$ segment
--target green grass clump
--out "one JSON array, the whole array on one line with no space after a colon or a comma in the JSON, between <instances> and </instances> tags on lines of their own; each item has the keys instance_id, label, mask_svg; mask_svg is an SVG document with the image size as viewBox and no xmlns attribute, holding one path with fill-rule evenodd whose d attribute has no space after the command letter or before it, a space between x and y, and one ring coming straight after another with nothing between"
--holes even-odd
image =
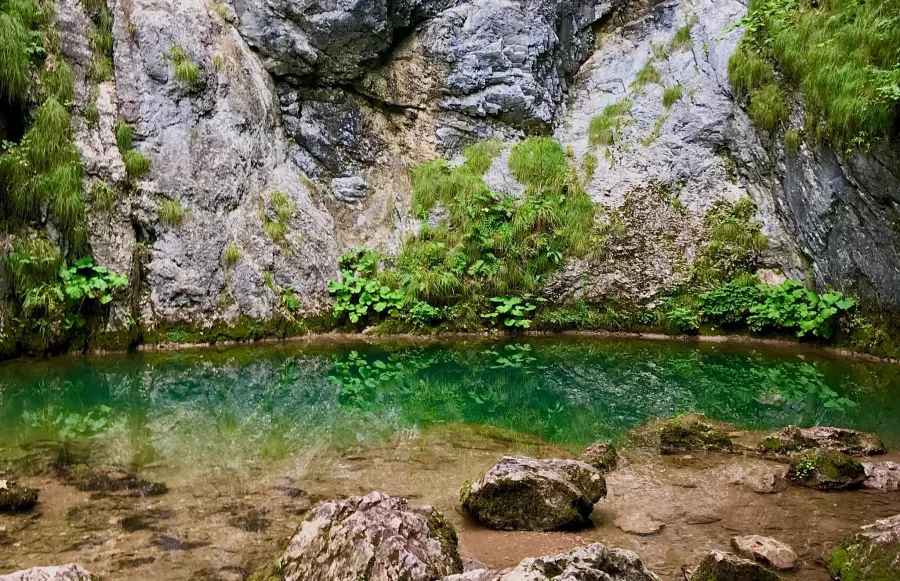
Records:
<instances>
[{"instance_id":1,"label":"green grass clump","mask_svg":"<svg viewBox=\"0 0 900 581\"><path fill-rule=\"evenodd\" d=\"M799 151L802 141L802 136L800 130L793 128L785 132L784 140L786 149L790 152L795 153Z\"/></svg>"},{"instance_id":2,"label":"green grass clump","mask_svg":"<svg viewBox=\"0 0 900 581\"><path fill-rule=\"evenodd\" d=\"M464 149L462 153L465 159L465 163L474 174L483 175L489 168L494 158L502 151L503 142L495 138L482 141L469 146Z\"/></svg>"},{"instance_id":3,"label":"green grass clump","mask_svg":"<svg viewBox=\"0 0 900 581\"><path fill-rule=\"evenodd\" d=\"M137 150L127 150L123 156L123 160L125 165L127 175L129 179L137 179L149 172L151 165L150 159Z\"/></svg>"},{"instance_id":4,"label":"green grass clump","mask_svg":"<svg viewBox=\"0 0 900 581\"><path fill-rule=\"evenodd\" d=\"M682 98L682 88L680 84L676 84L676 85L666 88L663 95L663 102L664 106L668 109L676 102Z\"/></svg>"},{"instance_id":5,"label":"green grass clump","mask_svg":"<svg viewBox=\"0 0 900 581\"><path fill-rule=\"evenodd\" d=\"M173 64L175 78L184 85L188 87L192 87L196 84L199 74L199 66L189 58L183 48L177 45L173 45L169 51L168 55Z\"/></svg>"},{"instance_id":6,"label":"green grass clump","mask_svg":"<svg viewBox=\"0 0 900 581\"><path fill-rule=\"evenodd\" d=\"M0 9L0 92L6 100L15 101L26 100L31 81L32 61L29 52L34 48L32 22L24 17L16 8L15 3L8 3Z\"/></svg>"},{"instance_id":7,"label":"green grass clump","mask_svg":"<svg viewBox=\"0 0 900 581\"><path fill-rule=\"evenodd\" d=\"M108 185L105 181L94 179L91 185L91 207L101 212L107 212L112 209L116 201L116 195L115 190Z\"/></svg>"},{"instance_id":8,"label":"green grass clump","mask_svg":"<svg viewBox=\"0 0 900 581\"><path fill-rule=\"evenodd\" d=\"M120 121L115 128L116 143L120 152L124 154L125 153L132 148L134 134L132 125Z\"/></svg>"},{"instance_id":9,"label":"green grass clump","mask_svg":"<svg viewBox=\"0 0 900 581\"><path fill-rule=\"evenodd\" d=\"M565 152L559 143L552 138L540 137L531 137L517 143L511 150L509 160L509 168L513 176L520 182L526 185L547 184L557 183L565 177L567 170L567 160Z\"/></svg>"},{"instance_id":10,"label":"green grass clump","mask_svg":"<svg viewBox=\"0 0 900 581\"><path fill-rule=\"evenodd\" d=\"M646 137L639 140L643 146L648 147L657 141L660 135L663 127L668 118L666 115L662 115L657 118L650 134Z\"/></svg>"},{"instance_id":11,"label":"green grass clump","mask_svg":"<svg viewBox=\"0 0 900 581\"><path fill-rule=\"evenodd\" d=\"M80 222L84 213L84 202L82 192L83 167L79 159L70 163L56 166L44 175L43 186L48 194L51 202L50 207L54 220L59 225L70 230Z\"/></svg>"},{"instance_id":12,"label":"green grass clump","mask_svg":"<svg viewBox=\"0 0 900 581\"><path fill-rule=\"evenodd\" d=\"M693 27L693 23L690 23L678 28L669 46L669 50L672 51L679 50L690 46L692 40L691 33Z\"/></svg>"},{"instance_id":13,"label":"green grass clump","mask_svg":"<svg viewBox=\"0 0 900 581\"><path fill-rule=\"evenodd\" d=\"M826 0L812 5L791 0L752 0L747 16L739 23L747 27L740 49L729 62L729 75L737 90L746 93L749 86L763 88L773 80L759 60L777 64L784 71L786 80L799 87L804 99L808 126L817 129L816 133L841 146L862 145L896 134L898 114L900 110L900 33L900 0Z\"/></svg>"},{"instance_id":14,"label":"green grass clump","mask_svg":"<svg viewBox=\"0 0 900 581\"><path fill-rule=\"evenodd\" d=\"M240 246L236 242L232 241L227 244L224 249L222 255L224 264L228 267L234 266L243 256L243 252Z\"/></svg>"},{"instance_id":15,"label":"green grass clump","mask_svg":"<svg viewBox=\"0 0 900 581\"><path fill-rule=\"evenodd\" d=\"M32 237L16 241L11 252L7 255L5 263L7 271L10 275L16 293L22 295L26 294L28 290L46 282L53 280L62 263L62 257L58 248L46 239L41 237Z\"/></svg>"},{"instance_id":16,"label":"green grass clump","mask_svg":"<svg viewBox=\"0 0 900 581\"><path fill-rule=\"evenodd\" d=\"M186 213L181 203L177 200L166 199L158 205L158 218L161 223L171 227L179 227L184 221Z\"/></svg>"},{"instance_id":17,"label":"green grass clump","mask_svg":"<svg viewBox=\"0 0 900 581\"><path fill-rule=\"evenodd\" d=\"M604 145L611 145L615 143L621 130L622 124L622 117L630 112L632 104L631 100L625 98L604 108L602 113L592 118L588 128L589 143L593 146Z\"/></svg>"},{"instance_id":18,"label":"green grass clump","mask_svg":"<svg viewBox=\"0 0 900 581\"><path fill-rule=\"evenodd\" d=\"M635 79L632 84L632 89L637 91L643 89L646 85L661 82L661 76L658 70L653 65L649 60L642 69L637 74Z\"/></svg>"},{"instance_id":19,"label":"green grass clump","mask_svg":"<svg viewBox=\"0 0 900 581\"><path fill-rule=\"evenodd\" d=\"M769 131L775 131L788 117L788 111L782 92L776 83L770 83L761 88L752 96L748 112L755 123L762 128Z\"/></svg>"},{"instance_id":20,"label":"green grass clump","mask_svg":"<svg viewBox=\"0 0 900 581\"><path fill-rule=\"evenodd\" d=\"M99 121L100 115L98 107L95 102L91 102L85 107L84 117L86 124L90 127L96 126Z\"/></svg>"},{"instance_id":21,"label":"green grass clump","mask_svg":"<svg viewBox=\"0 0 900 581\"><path fill-rule=\"evenodd\" d=\"M60 60L45 68L40 77L40 81L45 95L52 98L61 103L69 103L74 97L74 74L70 66L64 61Z\"/></svg>"},{"instance_id":22,"label":"green grass clump","mask_svg":"<svg viewBox=\"0 0 900 581\"><path fill-rule=\"evenodd\" d=\"M263 229L266 235L274 241L279 242L284 240L287 232L287 227L282 221L265 220L263 224Z\"/></svg>"}]
</instances>

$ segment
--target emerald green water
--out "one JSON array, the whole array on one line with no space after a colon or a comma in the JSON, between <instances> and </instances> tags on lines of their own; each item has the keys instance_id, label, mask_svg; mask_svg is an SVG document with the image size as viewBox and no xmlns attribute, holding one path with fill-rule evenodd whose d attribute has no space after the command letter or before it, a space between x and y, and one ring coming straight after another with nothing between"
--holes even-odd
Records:
<instances>
[{"instance_id":1,"label":"emerald green water","mask_svg":"<svg viewBox=\"0 0 900 581\"><path fill-rule=\"evenodd\" d=\"M10 362L0 365L0 456L9 471L21 470L35 450L73 443L88 447L95 460L111 461L137 468L151 464L201 474L210 470L241 470L261 462L290 458L310 449L376 443L397 433L417 433L439 424L481 424L537 436L574 450L599 439L614 439L650 418L692 411L745 428L768 429L789 425L833 425L879 432L890 446L900 446L900 367L787 350L733 345L590 339L580 337L493 342L471 340L427 345L403 342L290 344L148 354Z\"/></svg>"}]
</instances>

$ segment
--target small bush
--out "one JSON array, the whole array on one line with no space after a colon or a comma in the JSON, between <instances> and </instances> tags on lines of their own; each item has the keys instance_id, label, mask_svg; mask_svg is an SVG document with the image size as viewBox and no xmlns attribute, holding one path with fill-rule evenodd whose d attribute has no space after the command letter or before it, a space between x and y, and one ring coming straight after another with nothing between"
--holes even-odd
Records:
<instances>
[{"instance_id":1,"label":"small bush","mask_svg":"<svg viewBox=\"0 0 900 581\"><path fill-rule=\"evenodd\" d=\"M166 199L158 205L158 218L161 223L171 227L176 227L181 226L184 221L186 214L182 204L177 200Z\"/></svg>"},{"instance_id":2,"label":"small bush","mask_svg":"<svg viewBox=\"0 0 900 581\"><path fill-rule=\"evenodd\" d=\"M123 155L123 159L125 166L127 175L129 179L134 179L142 177L149 172L151 165L150 159L137 150L129 150Z\"/></svg>"},{"instance_id":3,"label":"small bush","mask_svg":"<svg viewBox=\"0 0 900 581\"><path fill-rule=\"evenodd\" d=\"M764 286L764 301L750 308L751 315L747 322L752 329L760 331L766 328L780 329L794 331L799 338L809 335L826 338L832 337L840 316L846 313L856 305L855 300L835 291L819 295L813 291L807 290L801 282L789 280L777 287Z\"/></svg>"},{"instance_id":4,"label":"small bush","mask_svg":"<svg viewBox=\"0 0 900 581\"><path fill-rule=\"evenodd\" d=\"M663 95L663 102L664 106L668 109L676 102L682 98L682 88L680 84L677 84L673 86L666 88Z\"/></svg>"}]
</instances>

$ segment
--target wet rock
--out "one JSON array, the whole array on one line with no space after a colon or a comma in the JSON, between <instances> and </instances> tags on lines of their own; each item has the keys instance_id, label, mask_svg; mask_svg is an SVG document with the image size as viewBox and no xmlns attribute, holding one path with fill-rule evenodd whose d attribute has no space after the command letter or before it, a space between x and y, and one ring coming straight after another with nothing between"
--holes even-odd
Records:
<instances>
[{"instance_id":1,"label":"wet rock","mask_svg":"<svg viewBox=\"0 0 900 581\"><path fill-rule=\"evenodd\" d=\"M615 447L610 444L597 442L588 447L580 456L579 460L593 467L602 473L607 473L613 470L617 467L618 457Z\"/></svg>"},{"instance_id":2,"label":"wet rock","mask_svg":"<svg viewBox=\"0 0 900 581\"><path fill-rule=\"evenodd\" d=\"M659 532L666 523L656 520L644 513L631 513L614 519L614 524L624 532L631 534L643 536L653 535Z\"/></svg>"},{"instance_id":3,"label":"wet rock","mask_svg":"<svg viewBox=\"0 0 900 581\"><path fill-rule=\"evenodd\" d=\"M847 537L829 556L829 568L833 578L842 581L876 581L900 579L900 514L863 527L860 531Z\"/></svg>"},{"instance_id":4,"label":"wet rock","mask_svg":"<svg viewBox=\"0 0 900 581\"><path fill-rule=\"evenodd\" d=\"M900 463L889 461L877 463L862 463L865 472L866 478L863 484L863 488L886 491L895 491L900 490Z\"/></svg>"},{"instance_id":5,"label":"wet rock","mask_svg":"<svg viewBox=\"0 0 900 581\"><path fill-rule=\"evenodd\" d=\"M725 430L715 425L703 416L689 415L671 419L664 422L660 430L660 454L675 454L687 452L710 451L732 451L735 447Z\"/></svg>"},{"instance_id":6,"label":"wet rock","mask_svg":"<svg viewBox=\"0 0 900 581\"><path fill-rule=\"evenodd\" d=\"M500 571L481 569L447 577L442 581L585 581L592 580L615 581L659 581L658 577L647 569L635 553L617 548L607 548L598 542L566 553L522 560L516 567Z\"/></svg>"},{"instance_id":7,"label":"wet rock","mask_svg":"<svg viewBox=\"0 0 900 581\"><path fill-rule=\"evenodd\" d=\"M20 486L14 482L6 480L0 480L0 512L22 512L30 510L36 505L38 497L38 491L34 489Z\"/></svg>"},{"instance_id":8,"label":"wet rock","mask_svg":"<svg viewBox=\"0 0 900 581\"><path fill-rule=\"evenodd\" d=\"M463 509L483 524L491 528L505 530L551 530L588 524L594 503L606 495L605 481L600 472L583 462L571 460L538 460L523 456L508 456L503 458L480 478L463 486L460 495Z\"/></svg>"},{"instance_id":9,"label":"wet rock","mask_svg":"<svg viewBox=\"0 0 900 581\"><path fill-rule=\"evenodd\" d=\"M75 486L78 490L125 497L135 497L158 496L166 493L168 489L164 483L150 482L142 479L133 474L111 466L107 466L91 468L85 464L79 464L72 466L65 466L62 470L62 477L69 484Z\"/></svg>"},{"instance_id":10,"label":"wet rock","mask_svg":"<svg viewBox=\"0 0 900 581\"><path fill-rule=\"evenodd\" d=\"M732 554L716 551L712 551L703 559L691 577L690 581L779 581L779 577L761 566L754 561L745 559Z\"/></svg>"},{"instance_id":11,"label":"wet rock","mask_svg":"<svg viewBox=\"0 0 900 581\"><path fill-rule=\"evenodd\" d=\"M856 488L862 485L866 478L865 471L860 461L850 456L834 451L811 450L801 453L793 458L787 475L787 479L802 486L824 490L832 490Z\"/></svg>"},{"instance_id":12,"label":"wet rock","mask_svg":"<svg viewBox=\"0 0 900 581\"><path fill-rule=\"evenodd\" d=\"M798 556L789 545L772 538L755 535L733 537L731 543L733 548L738 555L748 559L752 559L776 569L787 570L795 568Z\"/></svg>"},{"instance_id":13,"label":"wet rock","mask_svg":"<svg viewBox=\"0 0 900 581\"><path fill-rule=\"evenodd\" d=\"M67 564L67 565L47 567L37 567L4 575L0 575L0 581L91 581L97 579L78 564Z\"/></svg>"},{"instance_id":14,"label":"wet rock","mask_svg":"<svg viewBox=\"0 0 900 581\"><path fill-rule=\"evenodd\" d=\"M772 434L763 440L759 447L761 452L772 454L791 454L813 449L831 450L854 456L866 456L882 454L886 451L881 438L874 434L847 429L819 426L804 429L793 426L789 426Z\"/></svg>"},{"instance_id":15,"label":"wet rock","mask_svg":"<svg viewBox=\"0 0 900 581\"><path fill-rule=\"evenodd\" d=\"M754 492L762 494L770 494L782 492L787 488L787 482L785 479L786 471L784 468L756 467L741 474L736 483L742 484Z\"/></svg>"},{"instance_id":16,"label":"wet rock","mask_svg":"<svg viewBox=\"0 0 900 581\"><path fill-rule=\"evenodd\" d=\"M286 581L325 579L336 581L356 581L362 577L370 581L386 581L401 579L412 581L428 581L461 572L462 564L457 548L456 532L440 513L431 507L411 508L405 500L374 492L366 496L325 502L313 509L291 540L281 559L281 573Z\"/></svg>"}]
</instances>

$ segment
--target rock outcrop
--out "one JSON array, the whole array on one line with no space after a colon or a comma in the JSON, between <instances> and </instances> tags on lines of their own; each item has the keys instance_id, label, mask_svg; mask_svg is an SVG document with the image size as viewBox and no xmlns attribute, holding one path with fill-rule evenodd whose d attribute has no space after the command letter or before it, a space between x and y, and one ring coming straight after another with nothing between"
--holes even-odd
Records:
<instances>
[{"instance_id":1,"label":"rock outcrop","mask_svg":"<svg viewBox=\"0 0 900 581\"><path fill-rule=\"evenodd\" d=\"M589 523L594 503L606 495L606 487L604 479L600 472L585 463L572 460L538 460L522 456L509 456L503 458L480 478L464 485L460 493L462 508L483 524L491 528L505 530L535 530L542 531L581 526Z\"/></svg>"},{"instance_id":2,"label":"rock outcrop","mask_svg":"<svg viewBox=\"0 0 900 581\"><path fill-rule=\"evenodd\" d=\"M829 556L829 568L833 578L839 581L876 581L900 578L900 514L863 527L859 532L849 535Z\"/></svg>"},{"instance_id":3,"label":"rock outcrop","mask_svg":"<svg viewBox=\"0 0 900 581\"><path fill-rule=\"evenodd\" d=\"M30 510L36 505L38 498L38 491L34 489L20 486L16 483L8 480L0 480L0 513L5 512L22 512Z\"/></svg>"},{"instance_id":4,"label":"rock outcrop","mask_svg":"<svg viewBox=\"0 0 900 581\"><path fill-rule=\"evenodd\" d=\"M866 478L863 484L863 488L885 491L896 491L900 490L900 463L889 461L874 463L862 462Z\"/></svg>"},{"instance_id":5,"label":"rock outcrop","mask_svg":"<svg viewBox=\"0 0 900 581\"><path fill-rule=\"evenodd\" d=\"M716 551L712 551L705 557L694 571L690 581L779 581L779 577L761 566L754 561L741 558L732 554Z\"/></svg>"},{"instance_id":6,"label":"rock outcrop","mask_svg":"<svg viewBox=\"0 0 900 581\"><path fill-rule=\"evenodd\" d=\"M310 581L314 579L327 579L335 581L357 581L362 578L372 581L391 581L399 578L414 581L430 581L461 572L462 564L457 548L456 532L439 512L430 507L412 508L405 500L374 492L366 496L325 502L312 510L291 539L280 560L280 575L287 581Z\"/></svg>"},{"instance_id":7,"label":"rock outcrop","mask_svg":"<svg viewBox=\"0 0 900 581\"><path fill-rule=\"evenodd\" d=\"M814 449L831 450L854 456L867 456L883 454L885 450L884 442L877 435L849 429L821 426L817 426L803 429L795 426L788 426L765 438L758 449L763 453L780 454L790 454Z\"/></svg>"},{"instance_id":8,"label":"rock outcrop","mask_svg":"<svg viewBox=\"0 0 900 581\"><path fill-rule=\"evenodd\" d=\"M658 577L647 569L635 553L625 550L608 547L595 543L566 553L552 556L525 559L515 567L501 571L479 569L446 578L442 581L585 581L591 580L616 581L659 581Z\"/></svg>"},{"instance_id":9,"label":"rock outcrop","mask_svg":"<svg viewBox=\"0 0 900 581\"><path fill-rule=\"evenodd\" d=\"M63 566L41 567L37 567L4 575L0 575L0 581L94 581L97 579L78 564L68 564Z\"/></svg>"},{"instance_id":10,"label":"rock outcrop","mask_svg":"<svg viewBox=\"0 0 900 581\"><path fill-rule=\"evenodd\" d=\"M861 462L855 458L839 452L826 450L810 450L794 456L787 474L787 479L801 486L823 490L835 490L857 488L861 486L867 477Z\"/></svg>"},{"instance_id":11,"label":"rock outcrop","mask_svg":"<svg viewBox=\"0 0 900 581\"><path fill-rule=\"evenodd\" d=\"M660 440L660 454L674 454L692 452L717 451L734 451L734 445L725 430L701 416L688 415L675 418L665 421L660 428L659 436Z\"/></svg>"},{"instance_id":12,"label":"rock outcrop","mask_svg":"<svg viewBox=\"0 0 900 581\"><path fill-rule=\"evenodd\" d=\"M607 473L615 469L618 463L618 455L614 446L608 443L597 442L588 447L579 457L579 460L593 467L602 473Z\"/></svg>"},{"instance_id":13,"label":"rock outcrop","mask_svg":"<svg viewBox=\"0 0 900 581\"><path fill-rule=\"evenodd\" d=\"M744 558L751 559L780 570L792 570L796 565L798 557L790 546L773 538L756 535L748 536L733 537L731 541L732 547L737 554Z\"/></svg>"}]
</instances>

